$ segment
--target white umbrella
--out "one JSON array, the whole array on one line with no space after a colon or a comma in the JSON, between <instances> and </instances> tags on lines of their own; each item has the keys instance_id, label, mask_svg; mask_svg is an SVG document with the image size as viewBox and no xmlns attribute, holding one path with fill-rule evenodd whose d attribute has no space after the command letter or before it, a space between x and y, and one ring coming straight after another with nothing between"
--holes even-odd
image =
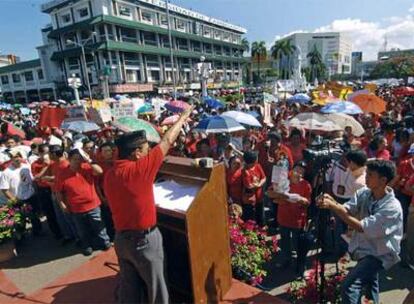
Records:
<instances>
[{"instance_id":1,"label":"white umbrella","mask_svg":"<svg viewBox=\"0 0 414 304\"><path fill-rule=\"evenodd\" d=\"M234 119L239 123L255 127L260 127L262 126L258 120L253 116L247 113L238 111L226 111L228 112L224 112L221 116L225 116L230 117Z\"/></svg>"},{"instance_id":2,"label":"white umbrella","mask_svg":"<svg viewBox=\"0 0 414 304\"><path fill-rule=\"evenodd\" d=\"M288 121L287 121L286 125L290 128L297 128L301 129L301 128L309 130L318 131L325 131L329 132L334 131L338 131L343 129L342 127L333 121L321 114L315 113L309 112L311 113L301 113L296 116Z\"/></svg>"},{"instance_id":3,"label":"white umbrella","mask_svg":"<svg viewBox=\"0 0 414 304\"><path fill-rule=\"evenodd\" d=\"M352 132L355 136L359 137L363 135L365 131L362 125L353 117L349 115L341 113L334 113L330 114L326 114L325 116L339 125L344 129L349 126L352 128Z\"/></svg>"}]
</instances>

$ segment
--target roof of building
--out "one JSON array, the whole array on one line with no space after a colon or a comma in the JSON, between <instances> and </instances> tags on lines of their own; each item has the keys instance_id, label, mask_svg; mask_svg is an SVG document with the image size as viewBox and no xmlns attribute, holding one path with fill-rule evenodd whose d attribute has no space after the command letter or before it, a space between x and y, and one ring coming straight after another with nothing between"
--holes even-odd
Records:
<instances>
[{"instance_id":1,"label":"roof of building","mask_svg":"<svg viewBox=\"0 0 414 304\"><path fill-rule=\"evenodd\" d=\"M34 60L26 61L11 65L5 66L0 68L0 74L8 73L17 71L22 70L30 69L34 68L39 67L41 66L41 62L40 59L36 59Z\"/></svg>"}]
</instances>

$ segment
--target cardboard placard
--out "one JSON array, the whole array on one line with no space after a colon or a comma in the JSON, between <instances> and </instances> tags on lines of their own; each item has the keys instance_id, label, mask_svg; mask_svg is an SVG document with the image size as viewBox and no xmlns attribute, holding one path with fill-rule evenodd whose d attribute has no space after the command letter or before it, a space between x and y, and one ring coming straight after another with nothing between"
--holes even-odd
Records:
<instances>
[{"instance_id":1,"label":"cardboard placard","mask_svg":"<svg viewBox=\"0 0 414 304\"><path fill-rule=\"evenodd\" d=\"M67 110L65 120L65 122L76 121L87 121L87 119L85 109L83 106L75 106L71 107L68 107Z\"/></svg>"},{"instance_id":2,"label":"cardboard placard","mask_svg":"<svg viewBox=\"0 0 414 304\"><path fill-rule=\"evenodd\" d=\"M103 108L97 109L93 108L89 108L88 113L90 119L99 125L112 121L112 114L110 108Z\"/></svg>"},{"instance_id":3,"label":"cardboard placard","mask_svg":"<svg viewBox=\"0 0 414 304\"><path fill-rule=\"evenodd\" d=\"M122 117L136 117L134 109L134 104L131 102L127 102L123 103L121 102L113 105L112 114L115 119Z\"/></svg>"}]
</instances>

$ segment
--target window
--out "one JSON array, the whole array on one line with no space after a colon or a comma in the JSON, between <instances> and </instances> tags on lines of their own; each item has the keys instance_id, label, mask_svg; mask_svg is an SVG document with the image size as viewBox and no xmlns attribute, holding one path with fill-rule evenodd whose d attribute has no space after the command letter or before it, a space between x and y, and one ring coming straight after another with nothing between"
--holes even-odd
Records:
<instances>
[{"instance_id":1,"label":"window","mask_svg":"<svg viewBox=\"0 0 414 304\"><path fill-rule=\"evenodd\" d=\"M212 52L212 46L209 44L204 44L204 52L207 53L211 54Z\"/></svg>"},{"instance_id":2,"label":"window","mask_svg":"<svg viewBox=\"0 0 414 304\"><path fill-rule=\"evenodd\" d=\"M134 83L137 82L137 72L134 70L126 70L126 82L130 83Z\"/></svg>"},{"instance_id":3,"label":"window","mask_svg":"<svg viewBox=\"0 0 414 304\"><path fill-rule=\"evenodd\" d=\"M152 24L153 22L153 13L149 11L144 11L144 9L141 13L141 21Z\"/></svg>"},{"instance_id":4,"label":"window","mask_svg":"<svg viewBox=\"0 0 414 304\"><path fill-rule=\"evenodd\" d=\"M212 33L212 29L206 26L204 26L203 31L203 35L207 37L210 37Z\"/></svg>"},{"instance_id":5,"label":"window","mask_svg":"<svg viewBox=\"0 0 414 304\"><path fill-rule=\"evenodd\" d=\"M194 52L201 52L201 43L197 41L192 41L192 48Z\"/></svg>"},{"instance_id":6,"label":"window","mask_svg":"<svg viewBox=\"0 0 414 304\"><path fill-rule=\"evenodd\" d=\"M79 63L79 61L77 57L72 57L68 59L68 62L69 70L78 70L80 68Z\"/></svg>"},{"instance_id":7,"label":"window","mask_svg":"<svg viewBox=\"0 0 414 304\"><path fill-rule=\"evenodd\" d=\"M122 16L131 17L132 15L130 7L124 6L120 6L119 9L119 14Z\"/></svg>"},{"instance_id":8,"label":"window","mask_svg":"<svg viewBox=\"0 0 414 304\"><path fill-rule=\"evenodd\" d=\"M123 42L138 43L137 37L137 33L135 30L126 28L120 28L120 32L122 39Z\"/></svg>"},{"instance_id":9,"label":"window","mask_svg":"<svg viewBox=\"0 0 414 304\"><path fill-rule=\"evenodd\" d=\"M145 45L159 46L157 44L157 42L156 37L154 33L150 32L141 32L142 34L142 39Z\"/></svg>"},{"instance_id":10,"label":"window","mask_svg":"<svg viewBox=\"0 0 414 304\"><path fill-rule=\"evenodd\" d=\"M185 21L181 19L176 19L176 29L180 31L185 31L186 27L185 26Z\"/></svg>"},{"instance_id":11,"label":"window","mask_svg":"<svg viewBox=\"0 0 414 304\"><path fill-rule=\"evenodd\" d=\"M223 47L223 49L225 56L231 56L231 51L229 47Z\"/></svg>"},{"instance_id":12,"label":"window","mask_svg":"<svg viewBox=\"0 0 414 304\"><path fill-rule=\"evenodd\" d=\"M85 18L89 16L89 11L87 7L79 9L78 8L78 12L79 18Z\"/></svg>"},{"instance_id":13,"label":"window","mask_svg":"<svg viewBox=\"0 0 414 304\"><path fill-rule=\"evenodd\" d=\"M61 16L61 19L64 24L72 22L71 21L71 16L68 12L68 14L65 14Z\"/></svg>"},{"instance_id":14,"label":"window","mask_svg":"<svg viewBox=\"0 0 414 304\"><path fill-rule=\"evenodd\" d=\"M168 27L168 20L166 15L160 15L160 25L164 27Z\"/></svg>"},{"instance_id":15,"label":"window","mask_svg":"<svg viewBox=\"0 0 414 304\"><path fill-rule=\"evenodd\" d=\"M201 33L202 35L202 27L200 23L198 22L196 22L192 25L194 25L194 30L193 28L194 34L200 35Z\"/></svg>"},{"instance_id":16,"label":"window","mask_svg":"<svg viewBox=\"0 0 414 304\"><path fill-rule=\"evenodd\" d=\"M169 39L169 37L165 35L160 35L159 38L160 36L160 40L162 44L162 47L167 48L171 47L170 46Z\"/></svg>"},{"instance_id":17,"label":"window","mask_svg":"<svg viewBox=\"0 0 414 304\"><path fill-rule=\"evenodd\" d=\"M224 32L223 35L223 40L226 41L230 41L231 35L230 33L226 32Z\"/></svg>"},{"instance_id":18,"label":"window","mask_svg":"<svg viewBox=\"0 0 414 304\"><path fill-rule=\"evenodd\" d=\"M13 83L20 83L21 81L21 79L20 74L12 74Z\"/></svg>"},{"instance_id":19,"label":"window","mask_svg":"<svg viewBox=\"0 0 414 304\"><path fill-rule=\"evenodd\" d=\"M160 73L161 72L152 70L148 76L149 76L148 79L149 77L148 81L151 82L155 82L160 80Z\"/></svg>"},{"instance_id":20,"label":"window","mask_svg":"<svg viewBox=\"0 0 414 304\"><path fill-rule=\"evenodd\" d=\"M31 71L27 72L25 72L24 75L25 79L27 82L32 81L34 80L33 76L33 72Z\"/></svg>"},{"instance_id":21,"label":"window","mask_svg":"<svg viewBox=\"0 0 414 304\"><path fill-rule=\"evenodd\" d=\"M125 65L134 66L140 66L140 61L137 53L124 53L124 55Z\"/></svg>"},{"instance_id":22,"label":"window","mask_svg":"<svg viewBox=\"0 0 414 304\"><path fill-rule=\"evenodd\" d=\"M39 80L43 80L44 78L43 70L39 69L41 70L37 70L37 76Z\"/></svg>"},{"instance_id":23,"label":"window","mask_svg":"<svg viewBox=\"0 0 414 304\"><path fill-rule=\"evenodd\" d=\"M216 39L220 39L222 35L221 36L221 31L219 30L214 30L214 38Z\"/></svg>"},{"instance_id":24,"label":"window","mask_svg":"<svg viewBox=\"0 0 414 304\"><path fill-rule=\"evenodd\" d=\"M154 55L146 55L146 61L147 67L151 67L158 68L159 66L158 56Z\"/></svg>"},{"instance_id":25,"label":"window","mask_svg":"<svg viewBox=\"0 0 414 304\"><path fill-rule=\"evenodd\" d=\"M73 43L77 41L76 36L74 33L68 33L63 36L65 46L68 47L74 47L77 46Z\"/></svg>"},{"instance_id":26,"label":"window","mask_svg":"<svg viewBox=\"0 0 414 304\"><path fill-rule=\"evenodd\" d=\"M186 39L178 38L176 38L177 48L180 50L187 50L187 51L189 50L188 43Z\"/></svg>"},{"instance_id":27,"label":"window","mask_svg":"<svg viewBox=\"0 0 414 304\"><path fill-rule=\"evenodd\" d=\"M1 82L4 86L5 85L9 84L9 77L7 75L3 75L2 77L1 75Z\"/></svg>"},{"instance_id":28,"label":"window","mask_svg":"<svg viewBox=\"0 0 414 304\"><path fill-rule=\"evenodd\" d=\"M222 50L220 45L214 45L214 53L218 55L222 55Z\"/></svg>"}]
</instances>

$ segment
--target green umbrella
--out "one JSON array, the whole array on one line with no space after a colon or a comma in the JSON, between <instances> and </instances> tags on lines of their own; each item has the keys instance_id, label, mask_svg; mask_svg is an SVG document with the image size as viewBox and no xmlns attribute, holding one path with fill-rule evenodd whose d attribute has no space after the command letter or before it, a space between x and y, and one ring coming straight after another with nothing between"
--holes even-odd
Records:
<instances>
[{"instance_id":1,"label":"green umbrella","mask_svg":"<svg viewBox=\"0 0 414 304\"><path fill-rule=\"evenodd\" d=\"M21 104L15 104L13 105L15 108L19 108L24 106Z\"/></svg>"},{"instance_id":2,"label":"green umbrella","mask_svg":"<svg viewBox=\"0 0 414 304\"><path fill-rule=\"evenodd\" d=\"M124 132L131 132L141 130L145 130L148 141L158 143L161 139L159 134L153 125L146 121L141 119L139 119L132 117L121 117L116 120L113 124L114 126L118 128Z\"/></svg>"}]
</instances>

